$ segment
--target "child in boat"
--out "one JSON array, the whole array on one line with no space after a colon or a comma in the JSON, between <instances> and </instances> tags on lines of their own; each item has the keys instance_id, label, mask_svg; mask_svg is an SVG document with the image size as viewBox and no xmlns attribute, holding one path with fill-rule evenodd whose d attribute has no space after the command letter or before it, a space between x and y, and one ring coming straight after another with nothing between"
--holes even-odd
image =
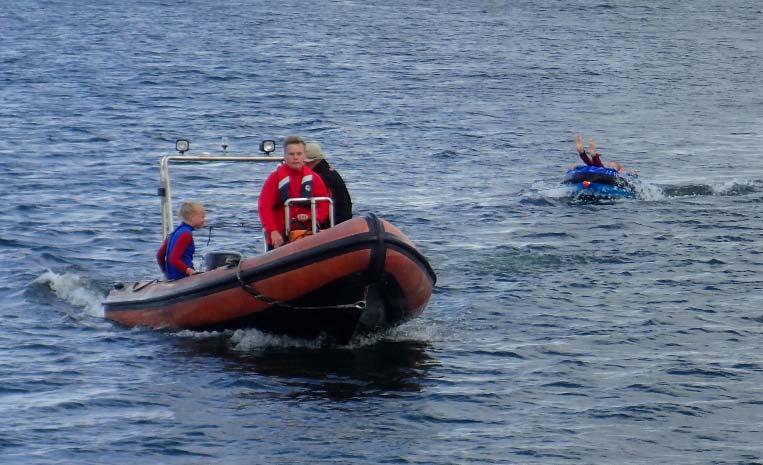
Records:
<instances>
[{"instance_id":1,"label":"child in boat","mask_svg":"<svg viewBox=\"0 0 763 465\"><path fill-rule=\"evenodd\" d=\"M586 165L605 168L605 167L614 169L621 173L625 173L625 169L623 165L616 161L605 164L602 161L599 154L596 149L596 144L593 138L589 139L589 145L590 153L586 151L583 142L583 138L581 134L578 134L575 141L578 154Z\"/></svg>"},{"instance_id":2,"label":"child in boat","mask_svg":"<svg viewBox=\"0 0 763 465\"><path fill-rule=\"evenodd\" d=\"M182 203L178 213L181 221L175 230L166 237L156 254L158 264L168 280L176 280L194 274L193 259L195 248L192 231L204 226L206 213L204 208L199 202L187 201Z\"/></svg>"}]
</instances>

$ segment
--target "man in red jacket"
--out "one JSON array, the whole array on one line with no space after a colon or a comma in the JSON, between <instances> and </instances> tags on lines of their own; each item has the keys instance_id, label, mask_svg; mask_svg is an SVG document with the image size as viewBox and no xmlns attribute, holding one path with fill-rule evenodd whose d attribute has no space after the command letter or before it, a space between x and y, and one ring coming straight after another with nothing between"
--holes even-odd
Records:
<instances>
[{"instance_id":1,"label":"man in red jacket","mask_svg":"<svg viewBox=\"0 0 763 465\"><path fill-rule=\"evenodd\" d=\"M305 197L328 197L329 193L322 179L305 164L305 153L306 145L304 140L297 136L288 136L284 142L284 161L266 180L260 193L258 209L261 222L265 233L268 249L280 247L286 242L285 233L285 222L284 203L287 199ZM304 225L309 225L311 221L311 210L309 205L299 205L291 204L290 209L290 229L306 229ZM317 223L321 224L328 219L329 210L327 202L320 202L316 204Z\"/></svg>"}]
</instances>

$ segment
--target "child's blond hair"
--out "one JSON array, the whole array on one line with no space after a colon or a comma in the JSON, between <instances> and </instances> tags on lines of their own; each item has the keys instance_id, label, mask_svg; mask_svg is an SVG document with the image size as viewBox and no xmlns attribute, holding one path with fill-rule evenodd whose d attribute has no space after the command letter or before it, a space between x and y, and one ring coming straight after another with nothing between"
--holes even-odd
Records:
<instances>
[{"instance_id":1,"label":"child's blond hair","mask_svg":"<svg viewBox=\"0 0 763 465\"><path fill-rule=\"evenodd\" d=\"M179 208L178 215L181 219L185 221L189 221L191 215L195 212L203 209L203 205L201 203L193 201L184 201Z\"/></svg>"}]
</instances>

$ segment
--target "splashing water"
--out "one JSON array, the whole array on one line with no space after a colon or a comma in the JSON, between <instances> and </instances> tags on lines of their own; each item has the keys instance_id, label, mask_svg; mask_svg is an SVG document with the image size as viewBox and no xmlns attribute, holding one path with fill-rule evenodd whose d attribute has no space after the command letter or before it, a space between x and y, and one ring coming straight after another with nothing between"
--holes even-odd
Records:
<instances>
[{"instance_id":1,"label":"splashing water","mask_svg":"<svg viewBox=\"0 0 763 465\"><path fill-rule=\"evenodd\" d=\"M52 291L61 299L75 306L84 310L88 315L98 317L104 317L104 312L102 306L104 296L94 289L89 282L80 276L72 273L66 273L60 274L48 270L34 280L35 283L42 284L47 284Z\"/></svg>"},{"instance_id":2,"label":"splashing water","mask_svg":"<svg viewBox=\"0 0 763 465\"><path fill-rule=\"evenodd\" d=\"M244 330L236 330L233 334L230 340L233 345L234 350L242 352L247 352L276 347L303 348L308 348L315 349L319 348L324 344L324 340L320 338L315 340L308 340L292 338L285 336L267 334L255 329L248 329Z\"/></svg>"},{"instance_id":3,"label":"splashing water","mask_svg":"<svg viewBox=\"0 0 763 465\"><path fill-rule=\"evenodd\" d=\"M714 192L718 195L734 196L747 194L755 192L761 187L761 183L751 180L746 180L740 181L735 179L733 180L727 181L720 184L711 186Z\"/></svg>"},{"instance_id":4,"label":"splashing water","mask_svg":"<svg viewBox=\"0 0 763 465\"><path fill-rule=\"evenodd\" d=\"M234 350L242 352L248 352L271 348L297 348L318 349L326 346L327 342L323 337L315 340L306 340L280 335L267 334L255 329L235 330L230 339ZM349 350L353 350L377 344L382 341L422 341L427 342L434 339L436 330L433 326L418 325L414 322L410 322L405 325L393 328L387 331L354 337L347 345L342 347Z\"/></svg>"},{"instance_id":5,"label":"splashing water","mask_svg":"<svg viewBox=\"0 0 763 465\"><path fill-rule=\"evenodd\" d=\"M636 198L640 200L653 201L664 200L666 196L665 192L658 186L654 184L640 180L634 184L636 194Z\"/></svg>"}]
</instances>

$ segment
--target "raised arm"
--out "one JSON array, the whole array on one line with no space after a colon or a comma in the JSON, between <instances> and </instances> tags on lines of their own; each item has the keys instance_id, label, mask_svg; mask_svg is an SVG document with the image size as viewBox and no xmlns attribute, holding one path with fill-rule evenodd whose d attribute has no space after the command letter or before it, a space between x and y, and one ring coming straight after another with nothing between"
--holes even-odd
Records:
<instances>
[{"instance_id":1,"label":"raised arm","mask_svg":"<svg viewBox=\"0 0 763 465\"><path fill-rule=\"evenodd\" d=\"M578 134L575 139L577 152L582 160L587 166L591 166L593 163L586 152L583 143L583 139L581 134Z\"/></svg>"},{"instance_id":2,"label":"raised arm","mask_svg":"<svg viewBox=\"0 0 763 465\"><path fill-rule=\"evenodd\" d=\"M585 149L583 143L583 139L581 134L577 134L575 140L577 152L580 154L585 154Z\"/></svg>"},{"instance_id":3,"label":"raised arm","mask_svg":"<svg viewBox=\"0 0 763 465\"><path fill-rule=\"evenodd\" d=\"M258 204L258 211L263 229L269 234L273 231L278 231L278 223L275 218L274 206L278 200L277 178L273 172L266 180L260 193Z\"/></svg>"},{"instance_id":4,"label":"raised arm","mask_svg":"<svg viewBox=\"0 0 763 465\"><path fill-rule=\"evenodd\" d=\"M159 249L157 250L156 255L156 259L159 266L162 272L166 274L166 255L169 238L169 235L163 242Z\"/></svg>"},{"instance_id":5,"label":"raised arm","mask_svg":"<svg viewBox=\"0 0 763 465\"><path fill-rule=\"evenodd\" d=\"M604 167L604 165L596 148L595 140L592 137L589 141L590 154L592 163L593 166Z\"/></svg>"}]
</instances>

